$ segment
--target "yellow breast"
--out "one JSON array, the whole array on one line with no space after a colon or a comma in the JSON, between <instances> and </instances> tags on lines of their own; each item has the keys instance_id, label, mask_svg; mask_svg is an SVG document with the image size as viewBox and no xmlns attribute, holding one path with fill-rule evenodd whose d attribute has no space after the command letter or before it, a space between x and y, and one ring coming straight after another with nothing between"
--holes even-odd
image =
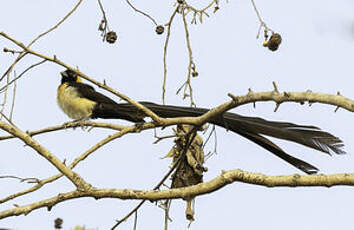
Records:
<instances>
[{"instance_id":1,"label":"yellow breast","mask_svg":"<svg viewBox=\"0 0 354 230\"><path fill-rule=\"evenodd\" d=\"M78 92L77 91L74 87L70 86L66 83L64 83L59 86L57 96L57 102L59 106L63 111L65 113L71 118L74 119L85 119L90 118L91 114L92 116L92 111L96 103L96 102L90 100L79 96Z\"/></svg>"}]
</instances>

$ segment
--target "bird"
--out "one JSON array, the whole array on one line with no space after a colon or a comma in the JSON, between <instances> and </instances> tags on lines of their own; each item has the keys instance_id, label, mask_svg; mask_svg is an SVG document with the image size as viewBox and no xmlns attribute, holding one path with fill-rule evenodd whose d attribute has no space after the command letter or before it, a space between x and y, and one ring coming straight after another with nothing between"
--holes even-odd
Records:
<instances>
[{"instance_id":1,"label":"bird","mask_svg":"<svg viewBox=\"0 0 354 230\"><path fill-rule=\"evenodd\" d=\"M262 147L293 166L307 174L315 174L320 170L313 165L290 155L273 142L266 138L266 136L291 141L331 155L333 152L337 154L345 154L343 142L339 138L312 125L299 125L288 122L270 121L261 118L244 116L230 112L226 112L211 118L207 122L217 126L222 127L239 135ZM81 77L74 71L67 69L61 72L61 83L57 91L57 102L59 106L68 117L80 121L99 118L108 119L121 119L132 122L138 123L145 122L144 119L147 115L130 103L118 103L110 98L96 91L91 85L83 83ZM176 106L172 105L161 105L150 102L142 101L141 104L162 118L191 117L198 117L211 110L206 108Z\"/></svg>"}]
</instances>

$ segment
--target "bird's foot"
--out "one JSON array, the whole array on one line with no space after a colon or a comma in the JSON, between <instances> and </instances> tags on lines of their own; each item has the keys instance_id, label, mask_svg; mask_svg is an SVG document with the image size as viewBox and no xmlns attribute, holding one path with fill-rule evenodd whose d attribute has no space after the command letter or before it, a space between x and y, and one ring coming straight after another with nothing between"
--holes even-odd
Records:
<instances>
[{"instance_id":1,"label":"bird's foot","mask_svg":"<svg viewBox=\"0 0 354 230\"><path fill-rule=\"evenodd\" d=\"M85 118L83 119L78 119L73 121L67 122L63 124L64 128L66 129L71 127L75 129L78 126L80 126L82 130L85 130L86 126L85 127L85 122L88 120Z\"/></svg>"},{"instance_id":2,"label":"bird's foot","mask_svg":"<svg viewBox=\"0 0 354 230\"><path fill-rule=\"evenodd\" d=\"M144 121L140 122L135 122L134 126L135 126L137 132L140 132L141 131L143 126L145 123Z\"/></svg>"}]
</instances>

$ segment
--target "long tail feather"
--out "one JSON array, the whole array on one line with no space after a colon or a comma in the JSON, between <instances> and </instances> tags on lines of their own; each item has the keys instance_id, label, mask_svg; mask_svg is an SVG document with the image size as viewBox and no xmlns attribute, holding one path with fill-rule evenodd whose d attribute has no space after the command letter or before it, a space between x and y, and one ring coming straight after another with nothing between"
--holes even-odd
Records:
<instances>
[{"instance_id":1,"label":"long tail feather","mask_svg":"<svg viewBox=\"0 0 354 230\"><path fill-rule=\"evenodd\" d=\"M276 145L262 135L273 137L298 143L323 152L328 154L332 151L337 154L343 154L346 152L341 149L344 145L340 139L327 132L321 130L317 127L313 126L301 125L285 122L268 121L261 118L243 116L233 113L227 112L220 116L214 117L209 122L234 132L248 139L266 149L287 162L306 173L311 174L315 173L319 170L314 166L289 155ZM135 122L141 122L146 115L129 104L124 103L122 104L100 104L95 108L92 118L111 118L124 119ZM148 102L140 102L159 116L166 118L181 117L194 117L199 116L210 110L201 108L184 107L164 105L160 105Z\"/></svg>"},{"instance_id":2,"label":"long tail feather","mask_svg":"<svg viewBox=\"0 0 354 230\"><path fill-rule=\"evenodd\" d=\"M262 118L242 116L234 113L226 112L223 116L219 116L211 119L209 122L216 125L223 127L229 130L240 134L240 131L256 134L260 134L290 141L295 142L328 154L332 151L337 154L343 154L346 152L341 149L344 145L340 139L327 132L320 130L320 128L313 126L301 125L285 122L268 121ZM151 103L142 103L160 116L164 117L199 116L209 111L208 109L187 107L169 106L159 105Z\"/></svg>"}]
</instances>

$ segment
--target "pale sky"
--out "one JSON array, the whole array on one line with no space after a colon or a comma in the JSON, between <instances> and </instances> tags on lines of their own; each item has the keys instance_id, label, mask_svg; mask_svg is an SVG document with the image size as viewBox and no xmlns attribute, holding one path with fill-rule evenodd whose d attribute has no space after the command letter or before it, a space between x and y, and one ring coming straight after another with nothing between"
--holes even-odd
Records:
<instances>
[{"instance_id":1,"label":"pale sky","mask_svg":"<svg viewBox=\"0 0 354 230\"><path fill-rule=\"evenodd\" d=\"M255 1L266 25L282 35L283 41L278 52L271 52L262 47L262 39L256 40L259 23L250 1L231 0L227 3L221 0L219 10L215 15L210 11L210 18L204 18L203 24L189 25L194 61L200 76L192 81L196 105L202 107L214 107L229 100L226 94L244 95L250 87L256 92L272 90L272 81L276 82L280 91L311 91L335 94L339 91L346 97L354 99L353 85L354 69L354 2L349 0L335 1L324 0L304 1ZM78 66L81 71L101 82L105 79L108 85L133 99L161 103L163 72L162 58L165 35L156 35L153 23L130 8L125 1L102 1L109 21L109 27L118 33L118 41L114 44L102 43L98 26L102 15L96 1L84 1L75 13L56 30L39 40L32 48L37 51L50 56L56 55L62 61L72 66ZM344 186L331 188L268 188L238 183L234 183L218 191L196 198L195 222L191 225L191 229L303 229L347 229L351 226L354 203L353 188ZM130 134L114 141L94 153L74 170L96 187L113 188L151 189L168 170L170 159L161 159L173 145L172 139L153 145L154 137L151 130L136 134ZM344 140L347 156L330 156L299 145L272 139L289 153L316 166L325 174L345 172L353 173L354 153L352 113L341 109L334 113L335 107L321 104L305 105L290 103L284 104L274 113L274 103L257 103L256 110L249 104L232 111L245 115L317 126ZM29 229L53 229L54 219L59 217L64 220L63 229L73 229L75 225L84 225L89 229L110 229L116 219L120 219L136 205L137 201L83 198L58 204L49 212L43 208L32 212L26 216L12 217L0 221L0 227L20 230ZM60 72L64 68L52 63L46 63L31 71L18 81L14 121L23 131L34 130L70 121L56 104L56 90L60 81ZM209 169L204 178L206 182L220 174L221 170L240 169L272 175L288 175L301 172L253 143L231 132L217 128L217 154L208 160L205 165ZM0 30L26 44L35 37L57 23L74 5L74 1L26 1L3 1L0 17ZM58 173L49 163L20 141L12 139L0 142L0 175L13 175L43 179ZM59 158L70 162L97 142L115 132L96 128L89 132L71 129L36 136L35 139ZM168 56L167 104L188 105L176 91L186 79L188 58L181 15L177 15L172 28ZM12 208L14 204L23 205L75 189L65 177L34 193L0 205L1 211ZM138 229L163 229L164 212L154 204L148 202L139 210ZM173 1L130 1L138 8L147 12L155 18L159 24L165 24L173 10ZM174 200L169 214L173 221L168 225L171 230L187 229L188 223L185 219L185 201ZM32 186L12 179L0 179L0 198ZM0 74L13 62L14 56L0 51ZM32 57L27 57L15 67L17 74L40 59ZM19 49L8 41L0 37L0 48ZM119 229L132 229L133 217ZM172 133L171 129L157 130L160 136ZM206 152L213 149L212 141L206 148ZM118 120L109 120L113 123L129 124ZM202 2L195 6L202 7L210 2Z\"/></svg>"}]
</instances>

